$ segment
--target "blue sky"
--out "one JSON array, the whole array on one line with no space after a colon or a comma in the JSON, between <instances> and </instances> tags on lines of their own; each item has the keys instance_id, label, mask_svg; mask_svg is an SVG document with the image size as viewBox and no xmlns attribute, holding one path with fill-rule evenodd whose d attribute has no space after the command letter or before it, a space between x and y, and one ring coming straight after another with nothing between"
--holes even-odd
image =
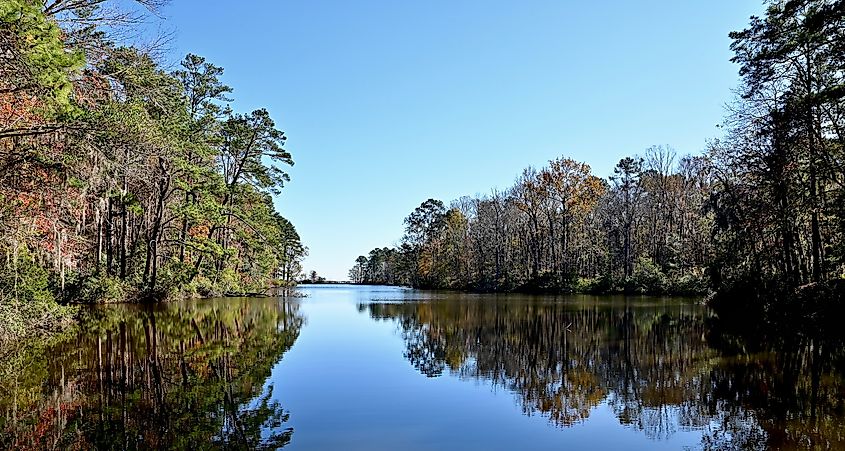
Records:
<instances>
[{"instance_id":1,"label":"blue sky","mask_svg":"<svg viewBox=\"0 0 845 451\"><path fill-rule=\"evenodd\" d=\"M375 0L175 1L164 10L163 28L176 30L170 57L174 64L187 52L196 53L225 68L224 81L234 88L234 109L245 112L265 106L285 133L296 164L290 171L292 180L276 200L277 208L294 223L310 252L304 266L331 279L344 279L355 258L373 248L393 244L403 235L402 219L426 198L452 199L509 186L525 166L543 166L549 159L566 156L590 163L598 176L608 176L619 158L638 153L652 145L669 144L682 154L701 152L707 139L715 137L737 81L737 69L730 61L728 31L744 28L750 15L762 12L762 0L645 0L641 1L487 0L434 0L426 2Z\"/></svg>"}]
</instances>

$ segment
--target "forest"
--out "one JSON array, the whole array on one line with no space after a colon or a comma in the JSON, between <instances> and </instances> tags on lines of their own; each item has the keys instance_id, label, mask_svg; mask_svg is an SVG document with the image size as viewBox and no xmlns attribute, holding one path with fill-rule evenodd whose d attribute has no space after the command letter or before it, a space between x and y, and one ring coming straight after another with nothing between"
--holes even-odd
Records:
<instances>
[{"instance_id":1,"label":"forest","mask_svg":"<svg viewBox=\"0 0 845 451\"><path fill-rule=\"evenodd\" d=\"M714 293L712 305L731 305L761 315L804 308L817 313L827 308L818 300L841 300L845 286L845 69L845 1L790 0L767 3L764 16L752 17L746 29L730 33L732 60L739 68L740 82L735 100L728 106L721 138L710 140L699 154L680 156L669 146L651 147L638 156L622 158L607 178L593 174L589 164L564 157L550 161L544 168L525 168L511 187L480 196L459 198L448 205L437 199L426 200L405 219L405 233L397 247L378 248L357 259L349 277L357 283L389 284L482 291L667 293L672 294ZM782 309L767 309L772 304L782 304Z\"/></svg>"},{"instance_id":2,"label":"forest","mask_svg":"<svg viewBox=\"0 0 845 451\"><path fill-rule=\"evenodd\" d=\"M166 68L158 53L167 36L154 37L150 44L137 44L149 17L159 15L164 2L145 0L123 3L104 0L3 0L0 4L0 254L0 342L62 324L70 315L66 303L153 300L182 297L260 293L268 288L291 285L300 273L300 262L307 252L293 224L276 211L272 199L290 179L284 168L294 163L285 145L286 137L265 108L240 113L231 107L233 89L220 80L224 69L195 54L188 54L175 69Z\"/></svg>"},{"instance_id":3,"label":"forest","mask_svg":"<svg viewBox=\"0 0 845 451\"><path fill-rule=\"evenodd\" d=\"M608 181L593 175L589 165L565 157L551 161L546 168L526 168L511 188L480 197L463 197L453 202L448 210L440 200L428 199L405 218L406 232L398 249L375 249L366 257L359 257L350 274L353 280L363 283L407 284L424 287L469 289L483 291L607 291L622 289L630 291L696 293L706 288L706 266L714 252L709 237L714 215L702 213L713 180L702 157L677 158L670 147L655 147L648 150L645 158L624 158L615 168L614 175Z\"/></svg>"},{"instance_id":4,"label":"forest","mask_svg":"<svg viewBox=\"0 0 845 451\"><path fill-rule=\"evenodd\" d=\"M0 0L0 449L278 449L293 443L303 449L519 449L529 443L542 447L662 449L845 449L845 199L845 0L756 0L739 8L666 1L607 11L588 2L472 5L378 1L367 3L268 2L255 9L233 2L168 4L168 0ZM698 58L699 43L726 53L721 62L737 70L736 88L712 137L693 149L663 144L659 135L708 117L709 88L725 89L708 59L686 72L666 69ZM397 190L419 183L397 236L371 239L387 183ZM482 175L479 154L507 171L503 188L482 180L479 194L436 200L449 187L435 185L442 168L461 170L461 187ZM350 282L336 280L332 267L303 270L309 251L291 220L310 231L330 231L311 246L312 262L327 248L343 266L374 243L385 244L356 259L349 273ZM565 142L593 142L605 132L630 148L560 148L510 168L496 157L539 154L544 132ZM686 105L688 118L634 121L626 111L665 112L673 105ZM171 34L161 24L167 12L195 43L174 53ZM684 103L655 101L643 78ZM603 118L593 129L558 112ZM281 123L282 101L296 116ZM423 159L440 170L408 168ZM581 43L598 29L604 42ZM588 84L568 73L577 64ZM738 11L759 11L757 16L731 18ZM237 77L235 68L264 78ZM653 27L669 18L675 28Z\"/></svg>"}]
</instances>

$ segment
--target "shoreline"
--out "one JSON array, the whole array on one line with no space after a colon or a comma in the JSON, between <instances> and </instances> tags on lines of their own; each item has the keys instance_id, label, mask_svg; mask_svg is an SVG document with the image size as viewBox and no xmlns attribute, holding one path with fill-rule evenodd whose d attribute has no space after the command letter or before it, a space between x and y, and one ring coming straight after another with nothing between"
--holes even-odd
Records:
<instances>
[{"instance_id":1,"label":"shoreline","mask_svg":"<svg viewBox=\"0 0 845 451\"><path fill-rule=\"evenodd\" d=\"M197 300L221 298L242 298L246 297L265 298L280 296L295 296L296 285L292 287L273 287L281 292L277 295L266 293L227 293L207 296L176 294L161 297L125 295L119 299L104 298L95 302L76 301L40 303L0 303L0 324L5 325L0 331L0 362L8 356L6 350L32 340L51 340L79 325L81 310L87 307L110 305L146 305L167 304L190 300ZM291 289L290 293L283 292Z\"/></svg>"},{"instance_id":2,"label":"shoreline","mask_svg":"<svg viewBox=\"0 0 845 451\"><path fill-rule=\"evenodd\" d=\"M645 291L614 290L604 291L579 290L575 289L551 290L536 289L490 290L480 290L468 288L434 287L416 287L407 285L376 283L338 282L327 283L310 283L307 285L341 285L364 286L374 286L397 287L428 291L444 291L477 294L512 294L535 295L548 295L553 296L577 294L603 296L646 296L657 297L661 296L670 297L697 297L708 298L712 296L715 292L709 289L705 291L689 292L681 292L671 291L667 292Z\"/></svg>"}]
</instances>

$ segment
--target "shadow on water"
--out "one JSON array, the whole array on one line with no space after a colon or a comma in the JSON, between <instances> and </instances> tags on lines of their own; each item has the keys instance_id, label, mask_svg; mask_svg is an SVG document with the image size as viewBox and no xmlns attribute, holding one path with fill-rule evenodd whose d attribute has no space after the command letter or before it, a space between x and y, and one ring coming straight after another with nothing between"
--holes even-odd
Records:
<instances>
[{"instance_id":1,"label":"shadow on water","mask_svg":"<svg viewBox=\"0 0 845 451\"><path fill-rule=\"evenodd\" d=\"M358 305L375 319L396 321L405 344L405 358L424 375L434 377L446 374L464 379L481 380L513 392L525 415L540 414L559 427L568 427L587 420L596 406L607 405L622 425L640 430L649 438L657 440L668 438L678 431L700 431L702 449L845 449L843 350L817 338L769 341L756 330L752 337L736 332L729 336L718 319L704 305L657 299L614 299L575 295L562 302L549 302L539 298L491 297L479 303L473 296L457 295L428 301L412 302L379 301Z\"/></svg>"},{"instance_id":2,"label":"shadow on water","mask_svg":"<svg viewBox=\"0 0 845 451\"><path fill-rule=\"evenodd\" d=\"M156 307L124 305L89 310L79 330L48 345L4 362L0 384L0 448L23 449L189 449L199 445L230 449L277 449L290 442L293 430L285 426L289 414L273 399L272 384L264 387L272 368L296 340L304 321L297 303L276 299L227 299L170 304Z\"/></svg>"}]
</instances>

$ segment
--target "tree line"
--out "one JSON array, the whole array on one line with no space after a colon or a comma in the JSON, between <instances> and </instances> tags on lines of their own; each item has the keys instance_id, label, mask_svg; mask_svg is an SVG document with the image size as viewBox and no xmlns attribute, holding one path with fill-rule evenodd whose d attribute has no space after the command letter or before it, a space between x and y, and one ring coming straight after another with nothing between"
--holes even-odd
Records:
<instances>
[{"instance_id":1,"label":"tree line","mask_svg":"<svg viewBox=\"0 0 845 451\"><path fill-rule=\"evenodd\" d=\"M406 231L399 248L374 249L368 256L359 257L350 275L355 282L366 283L408 284L421 287L470 289L484 291L537 290L541 291L622 289L655 292L698 292L703 285L706 264L713 252L707 237L713 216L702 212L712 178L702 157L678 157L670 147L652 147L641 157L624 158L616 165L613 176L605 180L594 175L588 164L562 157L539 169L528 167L508 189L477 197L464 197L452 202L448 209L440 200L428 199L405 219Z\"/></svg>"},{"instance_id":2,"label":"tree line","mask_svg":"<svg viewBox=\"0 0 845 451\"><path fill-rule=\"evenodd\" d=\"M154 58L154 51L125 43L124 36L140 33L147 17L158 12L161 2L142 0L128 4L98 0L8 0L0 4L0 253L0 305L6 304L5 313L58 300L99 300L104 298L163 297L174 293L203 295L258 292L272 285L288 285L298 277L305 250L294 226L275 209L272 198L290 178L282 168L294 162L285 145L286 138L265 108L241 113L230 108L232 89L220 80L224 70L198 55L188 54L176 70L168 70Z\"/></svg>"},{"instance_id":3,"label":"tree line","mask_svg":"<svg viewBox=\"0 0 845 451\"><path fill-rule=\"evenodd\" d=\"M618 291L660 293L695 293L714 289L726 299L748 298L758 308L777 299L842 293L845 274L845 146L845 1L819 0L768 1L763 16L751 18L748 28L730 34L734 62L739 65L741 83L724 124L725 136L709 143L701 154L678 158L670 147L652 147L643 156L622 158L606 180L593 175L588 164L562 157L551 161L545 168L524 170L512 187L483 196L463 197L446 206L440 200L428 199L405 219L406 233L397 247L378 249L358 258L349 276L355 282L402 284L424 287L481 290Z\"/></svg>"}]
</instances>

